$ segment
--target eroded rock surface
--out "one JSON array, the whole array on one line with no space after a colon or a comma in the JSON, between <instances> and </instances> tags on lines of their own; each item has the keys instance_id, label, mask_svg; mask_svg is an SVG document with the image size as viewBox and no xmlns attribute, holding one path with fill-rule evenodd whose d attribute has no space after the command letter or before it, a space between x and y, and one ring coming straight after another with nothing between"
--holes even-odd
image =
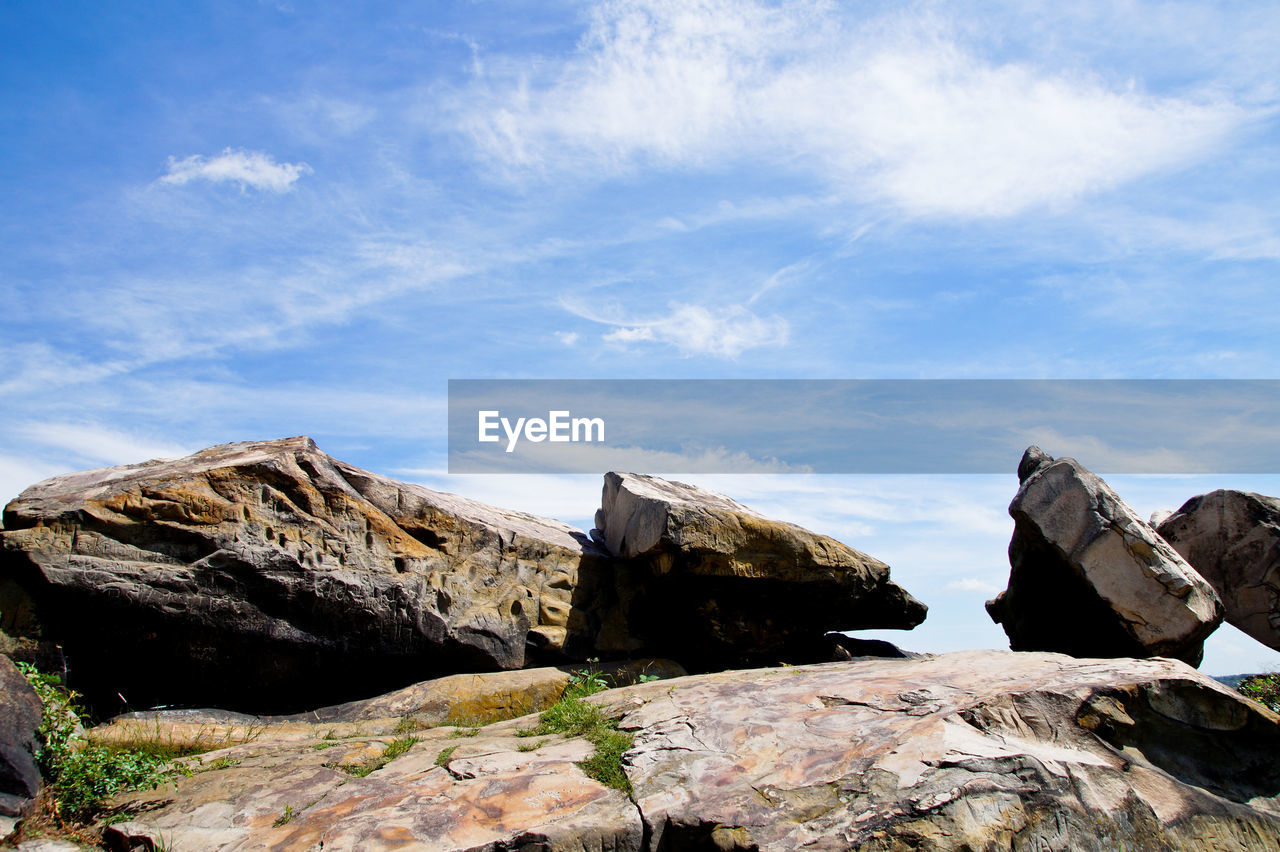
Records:
<instances>
[{"instance_id":1,"label":"eroded rock surface","mask_svg":"<svg viewBox=\"0 0 1280 852\"><path fill-rule=\"evenodd\" d=\"M135 706L162 703L251 706L254 711L298 709L382 692L435 673L518 668L525 664L527 642L560 651L567 637L571 597L584 563L602 554L583 533L557 521L504 510L369 473L324 455L308 437L217 446L190 456L60 476L29 488L5 508L0 586L5 631L61 644L78 688L108 705L117 692Z\"/></svg>"},{"instance_id":2,"label":"eroded rock surface","mask_svg":"<svg viewBox=\"0 0 1280 852\"><path fill-rule=\"evenodd\" d=\"M724 496L691 486L644 475L612 472L607 474L594 534L619 558L619 612L628 629L609 634L606 624L599 641L603 646L614 638L620 651L638 651L676 657L691 668L705 670L729 666L821 659L831 652L822 635L829 631L881 628L912 628L924 620L928 608L889 579L889 566L837 541L790 524L768 519Z\"/></svg>"},{"instance_id":3,"label":"eroded rock surface","mask_svg":"<svg viewBox=\"0 0 1280 852\"><path fill-rule=\"evenodd\" d=\"M1016 525L1009 549L1011 572L1008 588L986 606L991 617L1004 628L1014 650L1056 651L1083 657L1175 657L1197 666L1203 656L1203 641L1223 620L1222 604L1212 587L1100 479L1071 458L1056 460L1032 446L1019 464L1020 489L1008 509Z\"/></svg>"},{"instance_id":4,"label":"eroded rock surface","mask_svg":"<svg viewBox=\"0 0 1280 852\"><path fill-rule=\"evenodd\" d=\"M19 814L24 803L36 795L41 785L41 777L35 759L36 735L41 723L42 709L39 697L26 679L8 657L0 655L0 816L15 816Z\"/></svg>"},{"instance_id":5,"label":"eroded rock surface","mask_svg":"<svg viewBox=\"0 0 1280 852\"><path fill-rule=\"evenodd\" d=\"M1157 530L1215 589L1223 601L1227 621L1269 647L1280 651L1280 499L1252 493L1229 490L1219 490L1192 499L1162 521Z\"/></svg>"},{"instance_id":6,"label":"eroded rock surface","mask_svg":"<svg viewBox=\"0 0 1280 852\"><path fill-rule=\"evenodd\" d=\"M636 737L623 765L634 787L634 801L587 778L576 764L591 752L580 739L517 737L536 717L490 725L471 737L446 729L424 731L409 751L359 779L337 767L375 761L396 735L395 719L340 726L293 724L200 758L207 769L169 789L129 795L133 820L112 830L126 836L164 838L171 848L389 849L708 850L959 850L984 849L1273 850L1280 844L1280 718L1176 660L1080 660L1056 654L975 651L921 659L873 660L693 676L606 692L590 698Z\"/></svg>"}]
</instances>

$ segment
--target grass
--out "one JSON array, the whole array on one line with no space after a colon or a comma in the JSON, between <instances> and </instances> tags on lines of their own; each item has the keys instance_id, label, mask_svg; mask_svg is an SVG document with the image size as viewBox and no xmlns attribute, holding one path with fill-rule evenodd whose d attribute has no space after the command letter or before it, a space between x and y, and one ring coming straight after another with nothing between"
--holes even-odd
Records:
<instances>
[{"instance_id":1,"label":"grass","mask_svg":"<svg viewBox=\"0 0 1280 852\"><path fill-rule=\"evenodd\" d=\"M435 765L443 768L447 768L451 758L458 746L454 745L445 748L440 751L435 760Z\"/></svg>"},{"instance_id":2,"label":"grass","mask_svg":"<svg viewBox=\"0 0 1280 852\"><path fill-rule=\"evenodd\" d=\"M544 739L534 743L522 743L517 746L517 752L532 752L537 750L546 744L547 740Z\"/></svg>"},{"instance_id":3,"label":"grass","mask_svg":"<svg viewBox=\"0 0 1280 852\"><path fill-rule=\"evenodd\" d=\"M46 811L44 822L66 828L86 826L114 795L132 790L152 789L191 773L190 768L174 760L174 750L158 738L135 742L100 744L89 742L84 738L78 693L66 689L57 675L43 674L30 664L20 663L19 667L38 695L42 705L42 718L37 737L37 759L47 790L38 802Z\"/></svg>"},{"instance_id":4,"label":"grass","mask_svg":"<svg viewBox=\"0 0 1280 852\"><path fill-rule=\"evenodd\" d=\"M419 740L415 737L410 736L397 739L388 744L381 754L373 760L355 764L323 764L327 767L340 770L356 777L365 777L384 766L392 760L406 752Z\"/></svg>"},{"instance_id":5,"label":"grass","mask_svg":"<svg viewBox=\"0 0 1280 852\"><path fill-rule=\"evenodd\" d=\"M518 736L530 737L557 734L573 737L582 736L595 747L592 756L576 763L587 776L601 783L630 795L633 790L622 766L623 755L634 745L634 739L630 733L618 729L616 721L605 716L598 707L583 700L590 695L606 690L610 686L599 672L578 672L572 676L570 686L558 702L542 712L537 727L516 732ZM542 744L537 744L522 750L532 750Z\"/></svg>"},{"instance_id":6,"label":"grass","mask_svg":"<svg viewBox=\"0 0 1280 852\"><path fill-rule=\"evenodd\" d=\"M274 821L273 825L276 827L280 827L290 822L296 814L292 806L290 805L286 805L280 816Z\"/></svg>"}]
</instances>

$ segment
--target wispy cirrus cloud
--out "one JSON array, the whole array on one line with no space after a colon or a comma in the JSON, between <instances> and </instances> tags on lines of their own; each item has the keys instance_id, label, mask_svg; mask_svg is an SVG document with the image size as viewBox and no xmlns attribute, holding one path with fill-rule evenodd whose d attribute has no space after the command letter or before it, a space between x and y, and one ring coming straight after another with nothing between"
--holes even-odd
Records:
<instances>
[{"instance_id":1,"label":"wispy cirrus cloud","mask_svg":"<svg viewBox=\"0 0 1280 852\"><path fill-rule=\"evenodd\" d=\"M914 217L996 218L1071 201L1200 158L1249 118L1249 111L1220 96L1155 96L1131 81L1120 84L1070 67L1044 67L1030 61L998 61L966 44L956 23L912 9L850 23L833 4L797 0L779 5L719 0L675 4L666 0L618 0L597 6L580 52L557 62L543 62L492 83L467 116L468 127L484 152L510 174L620 173L652 168L721 168L743 162L767 163L824 180L848 200L880 202Z\"/></svg>"},{"instance_id":2,"label":"wispy cirrus cloud","mask_svg":"<svg viewBox=\"0 0 1280 852\"><path fill-rule=\"evenodd\" d=\"M672 346L682 354L734 359L750 349L782 346L788 342L791 327L786 319L777 315L760 316L743 305L733 305L709 307L701 305L672 303L665 315L648 318L609 316L582 306L562 300L562 306L582 318L614 328L601 336L605 342L622 346L655 343Z\"/></svg>"},{"instance_id":3,"label":"wispy cirrus cloud","mask_svg":"<svg viewBox=\"0 0 1280 852\"><path fill-rule=\"evenodd\" d=\"M212 183L236 183L244 190L249 188L278 193L289 191L300 177L313 171L307 163L277 163L271 155L263 152L226 148L220 154L210 157L192 155L182 159L170 156L166 174L158 179L161 184L184 185L194 181L204 181Z\"/></svg>"}]
</instances>

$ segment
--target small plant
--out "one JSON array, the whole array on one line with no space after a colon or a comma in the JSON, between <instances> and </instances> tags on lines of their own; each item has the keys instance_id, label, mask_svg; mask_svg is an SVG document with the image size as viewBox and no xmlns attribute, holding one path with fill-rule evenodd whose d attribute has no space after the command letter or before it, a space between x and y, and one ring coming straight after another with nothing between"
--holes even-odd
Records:
<instances>
[{"instance_id":1,"label":"small plant","mask_svg":"<svg viewBox=\"0 0 1280 852\"><path fill-rule=\"evenodd\" d=\"M452 732L451 737L456 738L467 738L477 736L480 732L480 727L465 727L463 728L457 728Z\"/></svg>"},{"instance_id":2,"label":"small plant","mask_svg":"<svg viewBox=\"0 0 1280 852\"><path fill-rule=\"evenodd\" d=\"M337 769L356 777L365 777L384 766L395 758L406 752L419 740L415 737L410 736L392 741L377 758L371 761L355 764L344 764L328 763L322 764L328 768Z\"/></svg>"},{"instance_id":3,"label":"small plant","mask_svg":"<svg viewBox=\"0 0 1280 852\"><path fill-rule=\"evenodd\" d=\"M453 754L459 746L454 745L442 749L438 754L435 760L435 765L443 768L447 768Z\"/></svg>"},{"instance_id":4,"label":"small plant","mask_svg":"<svg viewBox=\"0 0 1280 852\"><path fill-rule=\"evenodd\" d=\"M1275 712L1280 712L1280 674L1274 673L1253 675L1244 679L1237 688L1240 693L1262 704Z\"/></svg>"},{"instance_id":5,"label":"small plant","mask_svg":"<svg viewBox=\"0 0 1280 852\"><path fill-rule=\"evenodd\" d=\"M338 745L338 743L329 741L321 741L323 742L316 743L311 746L313 749L318 751L327 749Z\"/></svg>"},{"instance_id":6,"label":"small plant","mask_svg":"<svg viewBox=\"0 0 1280 852\"><path fill-rule=\"evenodd\" d=\"M282 826L290 822L296 814L292 806L287 804L280 816L274 821L273 825L276 827Z\"/></svg>"},{"instance_id":7,"label":"small plant","mask_svg":"<svg viewBox=\"0 0 1280 852\"><path fill-rule=\"evenodd\" d=\"M583 700L586 696L609 689L602 676L588 672L579 672L572 676L570 686L558 702L542 712L538 725L531 729L519 731L518 736L544 736L550 734L584 737L594 746L593 755L577 764L587 775L603 784L630 794L631 784L622 767L622 756L635 742L631 734L618 730L616 721L606 717L598 707Z\"/></svg>"},{"instance_id":8,"label":"small plant","mask_svg":"<svg viewBox=\"0 0 1280 852\"><path fill-rule=\"evenodd\" d=\"M585 697L611 688L605 675L601 672L590 669L574 671L570 676L570 684L565 693L578 698ZM590 658L586 661L592 665L597 665L600 658Z\"/></svg>"},{"instance_id":9,"label":"small plant","mask_svg":"<svg viewBox=\"0 0 1280 852\"><path fill-rule=\"evenodd\" d=\"M226 757L221 757L212 761L208 764L202 764L199 771L215 771L230 768L241 764L241 759Z\"/></svg>"},{"instance_id":10,"label":"small plant","mask_svg":"<svg viewBox=\"0 0 1280 852\"><path fill-rule=\"evenodd\" d=\"M38 734L37 761L50 792L56 817L59 821L82 824L91 820L109 798L119 793L140 789L154 789L180 775L191 775L191 770L182 763L173 763L166 757L147 752L91 743L84 739L78 693L65 689L57 675L41 673L31 664L18 664L39 697L42 705L42 719Z\"/></svg>"},{"instance_id":11,"label":"small plant","mask_svg":"<svg viewBox=\"0 0 1280 852\"><path fill-rule=\"evenodd\" d=\"M397 734L411 733L431 726L417 719L410 715L402 716L392 730Z\"/></svg>"},{"instance_id":12,"label":"small plant","mask_svg":"<svg viewBox=\"0 0 1280 852\"><path fill-rule=\"evenodd\" d=\"M529 743L522 743L517 746L517 752L532 752L537 750L546 744L547 740L544 739L537 742Z\"/></svg>"},{"instance_id":13,"label":"small plant","mask_svg":"<svg viewBox=\"0 0 1280 852\"><path fill-rule=\"evenodd\" d=\"M645 674L640 674L638 677L638 683L648 683L656 681L660 679L659 675Z\"/></svg>"}]
</instances>

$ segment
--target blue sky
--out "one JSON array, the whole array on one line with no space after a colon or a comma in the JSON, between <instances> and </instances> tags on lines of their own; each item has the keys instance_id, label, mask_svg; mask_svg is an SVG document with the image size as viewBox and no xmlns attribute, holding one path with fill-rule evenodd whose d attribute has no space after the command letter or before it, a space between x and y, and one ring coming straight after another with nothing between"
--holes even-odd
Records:
<instances>
[{"instance_id":1,"label":"blue sky","mask_svg":"<svg viewBox=\"0 0 1280 852\"><path fill-rule=\"evenodd\" d=\"M329 454L390 475L586 524L599 497L597 477L447 477L444 468L448 378L1276 378L1277 320L1273 296L1280 250L1279 6L1200 3L1014 3L494 2L409 4L216 3L7 4L1 9L0 266L0 490L5 498L52 473L182 453L226 441L311 434ZM899 579L932 606L929 622L902 643L931 650L1002 644L980 603L1006 575L1008 477L691 477L763 509L840 537L889 561ZM1218 486L1280 493L1276 477L1113 478L1112 484L1144 514ZM1254 670L1280 657L1224 630L1212 641L1207 670ZM1090 463L1085 447L1045 447Z\"/></svg>"}]
</instances>

